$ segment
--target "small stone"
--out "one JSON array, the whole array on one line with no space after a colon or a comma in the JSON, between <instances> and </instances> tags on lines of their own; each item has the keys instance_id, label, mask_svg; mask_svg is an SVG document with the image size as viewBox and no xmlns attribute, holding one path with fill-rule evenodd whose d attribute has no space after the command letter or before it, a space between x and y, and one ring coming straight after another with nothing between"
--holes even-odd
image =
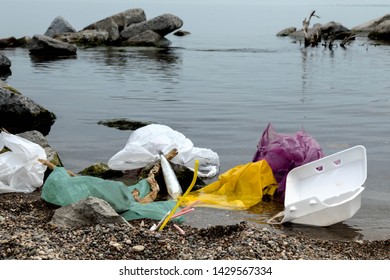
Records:
<instances>
[{"instance_id":1,"label":"small stone","mask_svg":"<svg viewBox=\"0 0 390 280\"><path fill-rule=\"evenodd\" d=\"M134 247L133 245L132 250L136 252L141 252L146 248L142 245L137 245L135 246Z\"/></svg>"}]
</instances>

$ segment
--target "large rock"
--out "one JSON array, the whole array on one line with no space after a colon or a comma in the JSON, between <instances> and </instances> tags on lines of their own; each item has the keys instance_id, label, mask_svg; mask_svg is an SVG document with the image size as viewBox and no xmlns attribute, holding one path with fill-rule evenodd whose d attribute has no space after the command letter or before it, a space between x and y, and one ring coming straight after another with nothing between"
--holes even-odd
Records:
<instances>
[{"instance_id":1,"label":"large rock","mask_svg":"<svg viewBox=\"0 0 390 280\"><path fill-rule=\"evenodd\" d=\"M103 30L84 30L74 33L66 33L59 35L55 36L56 39L67 43L86 46L97 46L110 44L109 39L109 35L107 31Z\"/></svg>"},{"instance_id":2,"label":"large rock","mask_svg":"<svg viewBox=\"0 0 390 280\"><path fill-rule=\"evenodd\" d=\"M145 13L143 9L130 9L123 12L119 13L98 21L87 26L82 30L96 30L100 31L103 30L107 32L110 42L114 42L120 38L120 32L130 25L133 24L145 21L146 17Z\"/></svg>"},{"instance_id":3,"label":"large rock","mask_svg":"<svg viewBox=\"0 0 390 280\"><path fill-rule=\"evenodd\" d=\"M77 203L62 207L56 210L52 218L51 223L57 226L62 227L80 227L92 225L97 224L106 224L123 223L128 224L126 220L115 212L115 211L109 204L109 203L101 199L94 197L91 197L81 200Z\"/></svg>"},{"instance_id":4,"label":"large rock","mask_svg":"<svg viewBox=\"0 0 390 280\"><path fill-rule=\"evenodd\" d=\"M58 40L45 35L34 35L31 41L29 50L31 55L56 57L57 56L73 56L77 54L77 49L75 45Z\"/></svg>"},{"instance_id":5,"label":"large rock","mask_svg":"<svg viewBox=\"0 0 390 280\"><path fill-rule=\"evenodd\" d=\"M123 47L124 46L147 46L160 47L164 48L169 46L172 42L159 34L155 32L150 30L147 30L130 38L122 42Z\"/></svg>"},{"instance_id":6,"label":"large rock","mask_svg":"<svg viewBox=\"0 0 390 280\"><path fill-rule=\"evenodd\" d=\"M30 37L26 36L19 38L18 39L14 37L1 38L0 41L0 49L3 48L10 48L21 47L25 47L30 43L31 39Z\"/></svg>"},{"instance_id":7,"label":"large rock","mask_svg":"<svg viewBox=\"0 0 390 280\"><path fill-rule=\"evenodd\" d=\"M11 66L11 62L8 57L0 53L0 72L6 71L10 70Z\"/></svg>"},{"instance_id":8,"label":"large rock","mask_svg":"<svg viewBox=\"0 0 390 280\"><path fill-rule=\"evenodd\" d=\"M320 26L320 33L321 35L325 40L330 38L331 39L343 39L351 34L351 30L339 23L332 21Z\"/></svg>"},{"instance_id":9,"label":"large rock","mask_svg":"<svg viewBox=\"0 0 390 280\"><path fill-rule=\"evenodd\" d=\"M378 19L371 20L367 22L360 25L356 26L351 29L354 33L359 33L366 34L375 30L376 27L383 22L387 20L390 20L390 14L387 14L387 15L377 18Z\"/></svg>"},{"instance_id":10,"label":"large rock","mask_svg":"<svg viewBox=\"0 0 390 280\"><path fill-rule=\"evenodd\" d=\"M142 33L148 30L154 31L156 33L162 36L164 36L182 27L183 21L178 17L174 15L170 14L164 14L140 23L133 24L125 28L120 34L121 38L124 40L126 40Z\"/></svg>"},{"instance_id":11,"label":"large rock","mask_svg":"<svg viewBox=\"0 0 390 280\"><path fill-rule=\"evenodd\" d=\"M76 31L72 25L66 20L61 16L57 16L52 22L44 34L44 35L48 36L53 37L56 35L58 35L64 33L72 32L76 32Z\"/></svg>"},{"instance_id":12,"label":"large rock","mask_svg":"<svg viewBox=\"0 0 390 280\"><path fill-rule=\"evenodd\" d=\"M383 21L375 27L373 31L372 31L368 34L368 38L375 40L390 41L390 18L389 20L385 20Z\"/></svg>"},{"instance_id":13,"label":"large rock","mask_svg":"<svg viewBox=\"0 0 390 280\"><path fill-rule=\"evenodd\" d=\"M50 129L56 118L55 114L47 110L19 92L5 83L0 81L0 127L2 127L14 134L32 130L39 130L43 135L47 135L49 133Z\"/></svg>"}]
</instances>

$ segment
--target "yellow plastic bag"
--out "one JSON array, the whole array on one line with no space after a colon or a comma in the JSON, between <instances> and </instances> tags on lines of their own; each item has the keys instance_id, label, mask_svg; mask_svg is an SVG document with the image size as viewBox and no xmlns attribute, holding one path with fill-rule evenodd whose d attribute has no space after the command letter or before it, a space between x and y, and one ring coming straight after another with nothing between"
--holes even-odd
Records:
<instances>
[{"instance_id":1,"label":"yellow plastic bag","mask_svg":"<svg viewBox=\"0 0 390 280\"><path fill-rule=\"evenodd\" d=\"M206 186L199 190L191 192L187 195L182 203L187 205L199 200L201 201L200 206L238 210L245 210L259 203L262 199L263 195L273 195L275 192L278 186L271 168L265 160L261 160L256 162L251 162L244 165L237 166L227 171L219 176L219 180Z\"/></svg>"}]
</instances>

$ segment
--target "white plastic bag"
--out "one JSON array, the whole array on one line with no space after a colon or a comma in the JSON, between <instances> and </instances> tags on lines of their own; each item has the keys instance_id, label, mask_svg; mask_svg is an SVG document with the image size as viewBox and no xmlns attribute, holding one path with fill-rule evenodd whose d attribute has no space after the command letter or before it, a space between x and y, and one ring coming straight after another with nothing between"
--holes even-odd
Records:
<instances>
[{"instance_id":1,"label":"white plastic bag","mask_svg":"<svg viewBox=\"0 0 390 280\"><path fill-rule=\"evenodd\" d=\"M130 136L127 143L123 149L114 155L108 162L108 166L114 170L129 170L142 168L149 164L153 163L159 160L159 155L158 150L166 154L176 147L178 154L173 158L171 162L177 164L185 166L193 171L196 159L200 162L198 171L199 177L206 177L210 178L215 176L219 171L219 156L210 149L194 147L192 141L179 132L176 131L165 125L152 124L140 128L134 131Z\"/></svg>"},{"instance_id":2,"label":"white plastic bag","mask_svg":"<svg viewBox=\"0 0 390 280\"><path fill-rule=\"evenodd\" d=\"M4 132L0 132L0 151L5 147L11 150L0 154L0 193L20 192L27 193L32 192L37 188L42 186L44 174L47 167L39 162L38 159L46 160L47 159L45 151L41 146L26 139Z\"/></svg>"}]
</instances>

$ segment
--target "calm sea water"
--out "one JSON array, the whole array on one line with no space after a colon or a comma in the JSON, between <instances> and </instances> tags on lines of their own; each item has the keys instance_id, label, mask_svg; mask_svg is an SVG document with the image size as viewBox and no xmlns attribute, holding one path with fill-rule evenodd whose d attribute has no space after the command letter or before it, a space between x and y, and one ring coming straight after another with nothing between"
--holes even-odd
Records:
<instances>
[{"instance_id":1,"label":"calm sea water","mask_svg":"<svg viewBox=\"0 0 390 280\"><path fill-rule=\"evenodd\" d=\"M298 43L288 38L278 38L274 34L289 26L301 27L301 22L314 8L321 17L312 21L323 23L334 20L350 28L390 12L390 5L322 5L310 6L262 5L250 1L209 3L205 1L154 3L150 1L114 1L109 4L102 1L68 2L62 1L26 3L23 10L18 9L16 2L6 2L1 22L0 37L43 34L52 20L58 15L62 15L77 29L110 15L131 8L144 8L148 18L165 13L172 13L182 18L184 22L182 29L192 32L190 36L184 37L167 36L173 46L167 50L148 48L79 48L77 58L45 62L33 60L25 49L2 50L12 60L12 74L6 81L23 93L56 114L58 118L48 136L51 146L58 150L66 169L78 171L96 162L105 162L125 145L130 133L98 125L97 121L115 118L124 118L165 124L189 137L197 147L209 148L220 154L221 172L252 160L260 135L270 121L279 133L293 133L302 128L319 142L327 155L355 145L365 145L368 157L368 176L360 210L352 219L326 229L316 229L295 226L281 228L288 232L307 232L328 238L343 238L384 239L390 237L390 189L389 185L390 147L390 82L389 78L390 60L390 46L372 46L364 39L358 39L345 49L337 48L332 51L320 47L305 49ZM242 218L262 224L280 209L272 205L266 209L256 209L244 213L215 211L215 220Z\"/></svg>"}]
</instances>

